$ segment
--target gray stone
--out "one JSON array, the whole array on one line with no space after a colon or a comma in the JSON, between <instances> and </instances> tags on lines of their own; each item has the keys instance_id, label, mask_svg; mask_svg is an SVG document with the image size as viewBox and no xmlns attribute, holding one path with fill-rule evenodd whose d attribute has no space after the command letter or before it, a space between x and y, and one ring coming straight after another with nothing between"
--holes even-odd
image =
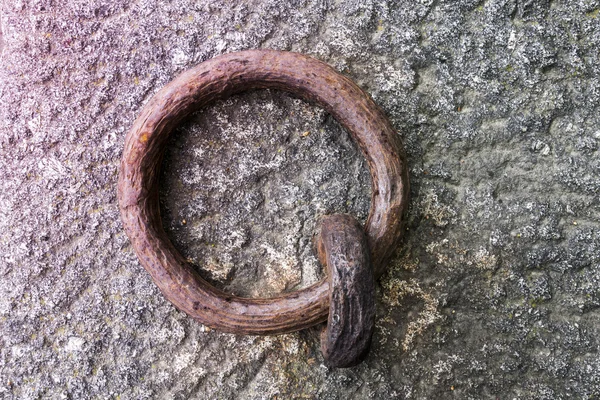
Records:
<instances>
[{"instance_id":1,"label":"gray stone","mask_svg":"<svg viewBox=\"0 0 600 400\"><path fill-rule=\"evenodd\" d=\"M278 398L359 399L500 398L539 399L600 397L600 155L600 3L592 0L556 1L274 1L215 2L176 0L168 2L13 0L0 5L0 393L2 399L71 398L273 399ZM382 106L403 139L409 158L412 197L405 240L378 287L377 325L371 354L361 366L346 370L330 370L322 366L317 328L277 337L234 336L209 330L175 309L162 296L138 262L121 227L116 200L116 181L124 137L145 101L180 72L218 54L251 48L270 48L303 52L329 63L361 85ZM175 245L206 278L226 291L249 296L265 296L309 285L323 274L310 247L319 215L346 211L364 221L369 210L370 178L357 148L332 118L318 108L277 91L259 91L233 97L192 115L176 132L168 147L160 186L164 224Z\"/></svg>"}]
</instances>

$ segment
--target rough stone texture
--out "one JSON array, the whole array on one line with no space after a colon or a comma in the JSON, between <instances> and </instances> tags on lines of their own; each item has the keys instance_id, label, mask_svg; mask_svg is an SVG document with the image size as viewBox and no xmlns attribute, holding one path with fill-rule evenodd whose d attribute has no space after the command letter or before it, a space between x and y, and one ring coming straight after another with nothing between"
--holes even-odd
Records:
<instances>
[{"instance_id":1,"label":"rough stone texture","mask_svg":"<svg viewBox=\"0 0 600 400\"><path fill-rule=\"evenodd\" d=\"M313 247L313 235L317 229L319 216L336 212L355 214L364 224L368 213L370 197L370 176L366 163L351 139L333 119L321 109L277 91L256 91L220 102L196 114L186 122L168 145L163 173L161 199L164 225L184 256L189 259L202 275L217 286L239 295L254 297L265 296L315 283L322 275Z\"/></svg>"},{"instance_id":2,"label":"rough stone texture","mask_svg":"<svg viewBox=\"0 0 600 400\"><path fill-rule=\"evenodd\" d=\"M198 2L14 0L1 2L0 28L0 397L10 399L56 398L341 399L513 398L526 399L597 398L600 394L600 154L600 4L596 1L313 1ZM207 330L166 303L138 263L121 228L116 201L116 177L124 136L145 100L181 71L216 54L258 47L300 51L322 59L357 81L382 106L405 141L411 169L412 201L405 243L378 289L378 318L372 351L366 362L350 370L329 370L321 366L317 328L279 337L239 337ZM336 123L320 110L278 92L257 92L236 97L208 108L185 123L171 142L165 165L162 196L165 223L176 245L217 285L242 295L266 295L310 284L321 274L310 248L316 218L327 212L348 212L365 219L369 199L369 175L356 149Z\"/></svg>"}]
</instances>

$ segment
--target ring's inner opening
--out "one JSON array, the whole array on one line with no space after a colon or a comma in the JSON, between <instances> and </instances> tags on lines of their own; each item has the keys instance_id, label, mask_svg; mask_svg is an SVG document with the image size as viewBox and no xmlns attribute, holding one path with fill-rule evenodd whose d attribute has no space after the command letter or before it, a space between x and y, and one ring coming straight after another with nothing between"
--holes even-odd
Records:
<instances>
[{"instance_id":1,"label":"ring's inner opening","mask_svg":"<svg viewBox=\"0 0 600 400\"><path fill-rule=\"evenodd\" d=\"M364 224L370 207L371 179L364 157L347 132L324 110L280 91L260 90L241 94L216 103L192 115L173 133L166 147L160 184L160 201L163 226L174 245L202 276L216 286L230 293L246 297L267 297L309 286L322 278L323 272L313 252L313 236L318 230L318 217L333 213L348 213L356 217Z\"/></svg>"}]
</instances>

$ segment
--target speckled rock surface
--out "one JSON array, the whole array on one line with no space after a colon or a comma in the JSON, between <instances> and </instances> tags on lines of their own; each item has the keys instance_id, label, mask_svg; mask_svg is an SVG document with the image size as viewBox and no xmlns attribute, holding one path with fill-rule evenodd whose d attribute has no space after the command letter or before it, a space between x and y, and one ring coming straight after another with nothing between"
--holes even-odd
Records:
<instances>
[{"instance_id":1,"label":"speckled rock surface","mask_svg":"<svg viewBox=\"0 0 600 400\"><path fill-rule=\"evenodd\" d=\"M257 1L235 2L17 0L1 2L0 20L0 398L13 399L185 399L361 399L500 398L535 399L600 398L600 54L600 3L592 0L554 1ZM409 158L412 197L406 237L387 275L378 282L377 326L371 354L363 365L347 370L327 370L319 353L318 328L278 337L244 337L215 332L192 321L165 301L137 260L121 227L116 200L116 179L124 135L149 97L183 70L215 55L248 48L269 48L299 51L323 60L358 82L383 108L404 140ZM263 296L308 285L323 274L312 253L311 242L319 215L343 210L364 220L369 206L370 179L361 156L344 131L324 111L280 92L258 91L222 101L189 118L174 135L165 158L161 194L164 224L175 244L203 275L221 288L242 295Z\"/></svg>"}]
</instances>

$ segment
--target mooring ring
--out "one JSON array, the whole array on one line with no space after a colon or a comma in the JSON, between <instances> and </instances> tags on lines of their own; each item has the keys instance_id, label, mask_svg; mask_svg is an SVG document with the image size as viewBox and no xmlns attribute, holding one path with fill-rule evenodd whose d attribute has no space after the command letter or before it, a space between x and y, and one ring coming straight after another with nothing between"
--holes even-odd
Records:
<instances>
[{"instance_id":1,"label":"mooring ring","mask_svg":"<svg viewBox=\"0 0 600 400\"><path fill-rule=\"evenodd\" d=\"M267 88L286 91L323 107L347 130L360 147L367 161L372 180L371 208L365 227L375 277L380 276L403 232L402 218L407 207L408 193L408 176L405 156L397 134L383 113L370 97L352 81L321 61L298 53L267 50L251 50L222 55L206 61L183 73L155 94L145 106L126 137L119 173L118 198L123 226L142 265L149 273L165 297L178 308L205 325L223 331L241 334L278 334L306 328L326 320L329 304L327 279L323 280L307 288L271 298L244 298L230 295L213 287L199 276L174 247L164 232L159 211L158 191L161 163L167 138L181 120L194 111L212 102L246 90Z\"/></svg>"}]
</instances>

